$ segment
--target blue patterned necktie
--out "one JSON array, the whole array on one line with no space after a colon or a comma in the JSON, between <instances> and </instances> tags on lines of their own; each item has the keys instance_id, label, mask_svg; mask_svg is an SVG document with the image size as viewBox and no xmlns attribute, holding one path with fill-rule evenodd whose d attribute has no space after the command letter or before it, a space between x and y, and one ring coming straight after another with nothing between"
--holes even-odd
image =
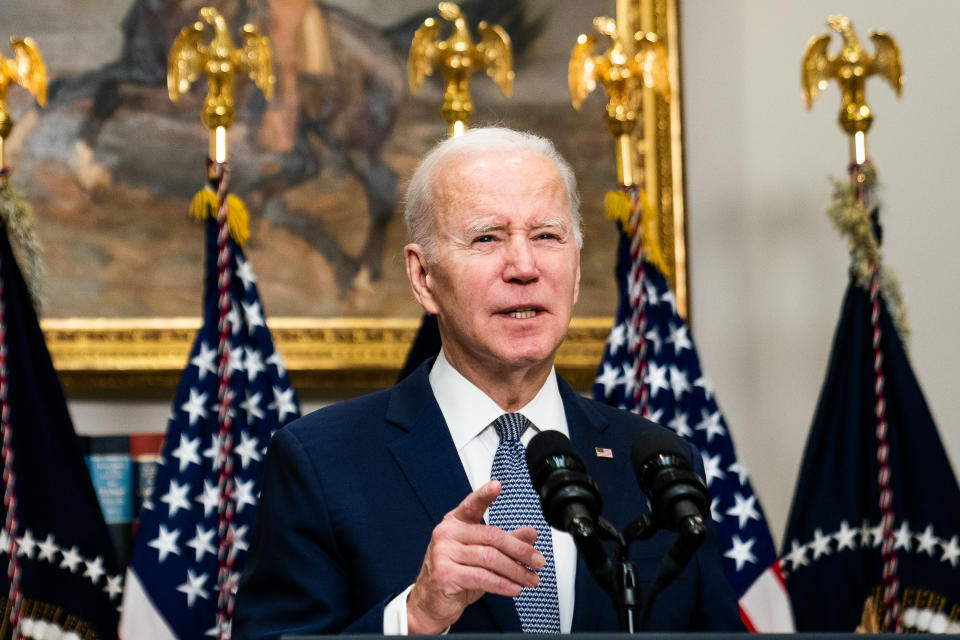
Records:
<instances>
[{"instance_id":1,"label":"blue patterned necktie","mask_svg":"<svg viewBox=\"0 0 960 640\"><path fill-rule=\"evenodd\" d=\"M539 499L533 488L525 460L525 449L519 438L531 423L526 417L519 413L508 413L500 416L493 424L500 440L493 462L491 477L500 481L502 488L501 493L488 511L489 524L507 531L526 526L535 528L538 535L535 546L546 560L544 567L538 572L540 581L536 588L525 588L514 600L523 631L527 633L560 633L557 587L553 553L551 530L543 516Z\"/></svg>"}]
</instances>

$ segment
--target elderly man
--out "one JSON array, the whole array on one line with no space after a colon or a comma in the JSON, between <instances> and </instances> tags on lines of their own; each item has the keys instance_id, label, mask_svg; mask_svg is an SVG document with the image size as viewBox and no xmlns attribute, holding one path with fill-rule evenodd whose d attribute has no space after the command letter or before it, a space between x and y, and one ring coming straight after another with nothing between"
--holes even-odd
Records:
<instances>
[{"instance_id":1,"label":"elderly man","mask_svg":"<svg viewBox=\"0 0 960 640\"><path fill-rule=\"evenodd\" d=\"M629 449L637 435L658 425L578 396L555 373L552 361L566 333L579 292L581 231L574 173L548 140L506 129L485 128L442 142L425 157L408 186L405 217L411 242L405 249L406 270L416 299L438 318L443 352L392 389L327 407L290 425L273 437L267 457L260 508L234 619L234 638L274 638L283 633L411 633L506 631L582 632L618 630L614 606L589 574L569 535L549 528L541 514L523 462L523 447L539 431L552 428L568 435L604 497L604 516L621 528L647 507L629 465ZM651 630L742 630L736 600L723 575L712 535L678 579L654 601ZM659 560L676 538L664 531L631 549L640 574L642 595L648 593Z\"/></svg>"}]
</instances>

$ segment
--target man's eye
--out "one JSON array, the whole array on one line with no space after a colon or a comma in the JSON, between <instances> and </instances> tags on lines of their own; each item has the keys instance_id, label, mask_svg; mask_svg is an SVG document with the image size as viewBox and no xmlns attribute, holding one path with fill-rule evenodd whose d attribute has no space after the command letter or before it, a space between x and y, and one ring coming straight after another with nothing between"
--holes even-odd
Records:
<instances>
[{"instance_id":1,"label":"man's eye","mask_svg":"<svg viewBox=\"0 0 960 640\"><path fill-rule=\"evenodd\" d=\"M482 235L475 238L474 242L484 243L488 243L494 241L494 236L487 234L489 235Z\"/></svg>"},{"instance_id":2,"label":"man's eye","mask_svg":"<svg viewBox=\"0 0 960 640\"><path fill-rule=\"evenodd\" d=\"M537 239L550 240L555 240L560 238L556 233L544 232L536 236Z\"/></svg>"}]
</instances>

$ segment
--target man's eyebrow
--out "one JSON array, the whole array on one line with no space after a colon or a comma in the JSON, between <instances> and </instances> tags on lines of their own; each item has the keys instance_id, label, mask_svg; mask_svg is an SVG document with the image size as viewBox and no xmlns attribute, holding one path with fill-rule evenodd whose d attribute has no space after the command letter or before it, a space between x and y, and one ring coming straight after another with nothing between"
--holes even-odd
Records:
<instances>
[{"instance_id":1,"label":"man's eyebrow","mask_svg":"<svg viewBox=\"0 0 960 640\"><path fill-rule=\"evenodd\" d=\"M549 229L558 229L565 232L568 230L568 225L561 218L551 218L546 220L541 221L534 225L533 230Z\"/></svg>"},{"instance_id":2,"label":"man's eyebrow","mask_svg":"<svg viewBox=\"0 0 960 640\"><path fill-rule=\"evenodd\" d=\"M501 230L506 228L504 224L493 222L480 222L469 226L466 230L468 234L472 235L488 233L493 231Z\"/></svg>"}]
</instances>

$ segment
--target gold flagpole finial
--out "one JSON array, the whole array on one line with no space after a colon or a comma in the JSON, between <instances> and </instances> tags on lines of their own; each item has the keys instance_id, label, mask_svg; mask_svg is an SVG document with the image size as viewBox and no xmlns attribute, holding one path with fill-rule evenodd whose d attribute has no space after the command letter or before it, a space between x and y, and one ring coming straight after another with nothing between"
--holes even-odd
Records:
<instances>
[{"instance_id":1,"label":"gold flagpole finial","mask_svg":"<svg viewBox=\"0 0 960 640\"><path fill-rule=\"evenodd\" d=\"M866 159L866 134L872 124L873 114L865 99L865 80L871 75L879 75L886 79L899 97L902 93L903 77L900 49L893 37L883 31L875 30L870 35L876 52L871 56L862 47L849 18L842 15L830 15L826 24L843 37L843 48L838 55L830 57L827 52L831 36L825 33L810 39L803 56L801 83L806 106L810 109L819 92L826 88L829 80L837 79L842 96L839 125L851 138L851 163L862 164Z\"/></svg>"},{"instance_id":2,"label":"gold flagpole finial","mask_svg":"<svg viewBox=\"0 0 960 640\"><path fill-rule=\"evenodd\" d=\"M596 31L611 41L610 47L597 56L596 52L599 41L597 36L580 34L570 56L568 79L573 107L579 110L583 101L595 88L598 82L603 85L607 95L606 120L608 127L617 140L618 153L617 158L618 180L627 187L634 184L631 135L636 123L641 104L641 88L646 87L653 89L668 101L670 95L667 50L658 42L656 34L638 31L633 34L633 42L627 42L619 35L617 21L608 17L596 17L593 22Z\"/></svg>"},{"instance_id":3,"label":"gold flagpole finial","mask_svg":"<svg viewBox=\"0 0 960 640\"><path fill-rule=\"evenodd\" d=\"M4 142L13 128L13 121L7 106L7 91L10 84L17 83L29 91L41 106L45 105L47 83L46 70L42 57L34 41L29 38L11 38L10 43L14 54L14 58L6 58L0 53L0 170L5 166Z\"/></svg>"},{"instance_id":4,"label":"gold flagpole finial","mask_svg":"<svg viewBox=\"0 0 960 640\"><path fill-rule=\"evenodd\" d=\"M235 114L233 91L236 75L245 72L263 92L268 100L272 98L274 79L268 39L252 25L245 25L241 30L241 48L234 47L224 17L213 7L205 7L200 10L200 20L182 29L172 45L168 58L167 82L170 99L175 102L203 72L207 78L208 91L200 120L211 131L210 156L217 162L223 163L227 158L226 130L232 124ZM209 44L202 43L207 24L213 29L213 37Z\"/></svg>"},{"instance_id":5,"label":"gold flagpole finial","mask_svg":"<svg viewBox=\"0 0 960 640\"><path fill-rule=\"evenodd\" d=\"M408 78L411 91L416 96L426 76L431 75L437 66L442 69L446 86L444 101L441 109L444 119L450 127L451 136L459 135L465 128L473 112L473 105L469 90L469 82L473 73L482 69L498 85L506 97L511 95L514 76L510 38L502 27L482 21L478 25L481 41L475 44L471 39L465 18L459 6L452 2L441 2L438 6L439 16L452 24L453 33L447 40L440 40L440 23L433 17L427 18L417 30L412 41L408 61Z\"/></svg>"}]
</instances>

